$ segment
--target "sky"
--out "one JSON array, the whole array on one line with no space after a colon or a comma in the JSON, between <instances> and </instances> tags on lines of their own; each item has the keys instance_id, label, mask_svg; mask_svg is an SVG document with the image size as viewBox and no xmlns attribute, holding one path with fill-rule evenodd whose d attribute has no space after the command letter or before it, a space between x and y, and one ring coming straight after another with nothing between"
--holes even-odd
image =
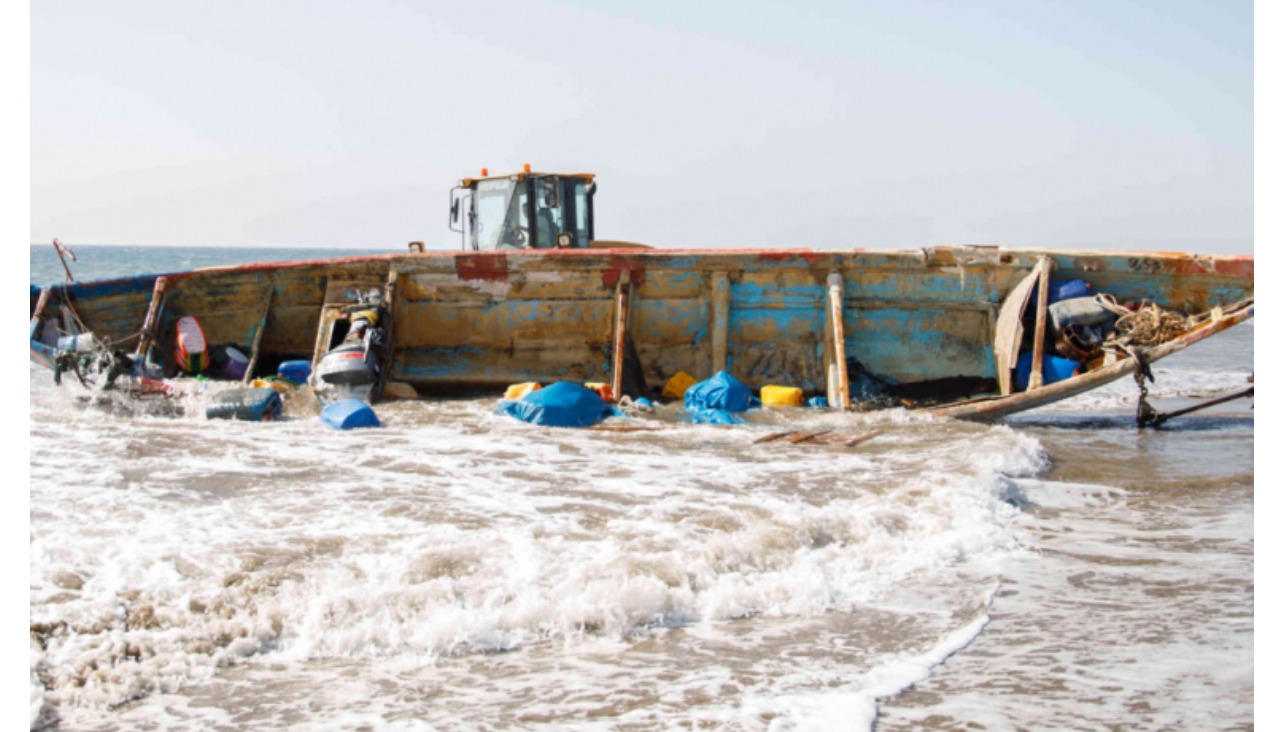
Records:
<instances>
[{"instance_id":1,"label":"sky","mask_svg":"<svg viewBox=\"0 0 1284 732\"><path fill-rule=\"evenodd\" d=\"M915 247L949 244L1253 253L1253 4L1245 1L1079 2L674 2L622 3L554 2L245 2L195 3L67 0L30 6L30 241L152 245L367 247L401 251L413 239L443 250L460 246L446 224L450 189L480 169L598 173L597 237L668 247Z\"/></svg>"}]
</instances>

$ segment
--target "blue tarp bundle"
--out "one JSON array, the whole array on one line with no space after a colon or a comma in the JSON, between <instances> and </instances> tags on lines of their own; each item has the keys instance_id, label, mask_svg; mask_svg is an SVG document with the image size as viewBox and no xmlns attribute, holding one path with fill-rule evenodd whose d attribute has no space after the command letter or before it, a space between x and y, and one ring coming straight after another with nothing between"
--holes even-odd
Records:
<instances>
[{"instance_id":1,"label":"blue tarp bundle","mask_svg":"<svg viewBox=\"0 0 1284 732\"><path fill-rule=\"evenodd\" d=\"M585 427L593 425L608 417L619 414L617 410L605 402L595 391L571 382L559 382L532 392L516 401L503 401L498 408L500 412L529 423L542 426L565 427Z\"/></svg>"},{"instance_id":2,"label":"blue tarp bundle","mask_svg":"<svg viewBox=\"0 0 1284 732\"><path fill-rule=\"evenodd\" d=\"M742 412L748 410L756 401L750 389L725 371L720 371L709 379L698 383L688 388L685 394L685 407L693 413L709 409L731 412Z\"/></svg>"}]
</instances>

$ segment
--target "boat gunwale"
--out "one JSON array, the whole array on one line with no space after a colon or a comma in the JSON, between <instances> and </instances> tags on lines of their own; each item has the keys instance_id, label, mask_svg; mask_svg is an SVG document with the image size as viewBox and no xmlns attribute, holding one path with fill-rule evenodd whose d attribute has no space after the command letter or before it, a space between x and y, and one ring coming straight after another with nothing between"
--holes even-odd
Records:
<instances>
[{"instance_id":1,"label":"boat gunwale","mask_svg":"<svg viewBox=\"0 0 1284 732\"><path fill-rule=\"evenodd\" d=\"M32 285L41 288L58 288L64 291L74 288L151 281L159 277L183 280L205 275L271 271L352 264L423 260L443 260L462 257L493 257L523 261L589 259L605 259L609 265L621 261L641 261L702 255L714 259L750 255L774 261L776 257L796 256L808 259L828 259L854 255L867 255L917 259L919 267L987 267L1024 269L1031 266L1041 256L1048 256L1090 260L1105 257L1126 257L1162 261L1212 262L1214 267L1201 273L1208 276L1253 277L1253 272L1220 272L1215 264L1255 264L1255 254L1208 255L1182 252L1156 252L1125 250L1016 249L984 245L940 245L916 248L869 248L823 249L782 247L721 249L717 248L585 249L492 250L486 251L448 250L417 252L390 252L295 260L283 260L214 266L160 273L148 273L100 279ZM936 252L993 254L996 261L934 262ZM1002 255L1018 257L1003 262Z\"/></svg>"}]
</instances>

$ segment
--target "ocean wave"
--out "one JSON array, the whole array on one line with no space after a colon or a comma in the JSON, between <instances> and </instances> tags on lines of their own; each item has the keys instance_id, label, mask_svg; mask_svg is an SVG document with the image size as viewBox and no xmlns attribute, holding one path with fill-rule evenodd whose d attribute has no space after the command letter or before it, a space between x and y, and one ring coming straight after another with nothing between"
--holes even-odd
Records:
<instances>
[{"instance_id":1,"label":"ocean wave","mask_svg":"<svg viewBox=\"0 0 1284 732\"><path fill-rule=\"evenodd\" d=\"M381 408L384 429L340 434L309 418L258 424L155 417L109 418L89 408L67 409L67 392L32 386L32 567L33 699L46 719L70 709L111 707L201 681L246 657L267 655L284 661L323 658L439 658L599 639L632 641L659 629L755 617L806 618L894 601L907 583L921 587L926 608L970 585L965 569L1023 550L1009 476L1037 475L1047 464L1038 442L1007 428L956 423L908 413L806 415L790 425L883 431L856 451L827 447L755 445L753 440L780 425L755 424L736 429L654 422L655 431L629 435L535 428L494 414L492 400L392 404Z\"/></svg>"}]
</instances>

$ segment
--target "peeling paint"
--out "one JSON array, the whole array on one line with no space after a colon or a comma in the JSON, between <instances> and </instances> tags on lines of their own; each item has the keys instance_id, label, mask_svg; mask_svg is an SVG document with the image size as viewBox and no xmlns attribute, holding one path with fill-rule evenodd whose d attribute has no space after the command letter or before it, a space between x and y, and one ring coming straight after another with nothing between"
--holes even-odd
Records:
<instances>
[{"instance_id":1,"label":"peeling paint","mask_svg":"<svg viewBox=\"0 0 1284 732\"><path fill-rule=\"evenodd\" d=\"M350 285L380 287L394 268L398 272L393 377L423 387L453 384L502 384L507 380L610 379L615 288L624 276L635 286L630 332L648 380L657 386L679 369L705 379L715 358L712 298L718 276L726 294L724 350L733 373L752 386L784 382L810 389L824 385L825 276L836 271L843 281L843 343L849 354L875 373L904 381L961 376L993 377L992 318L1007 292L1044 253L969 247L936 247L925 251L691 250L459 253L354 257L333 260L221 268L170 275L173 287L165 316L196 315L212 341L249 344L260 316L266 286L277 288L262 346L264 362L313 351L320 313ZM1190 312L1233 303L1253 295L1253 257L1204 257L1136 252L1051 252L1058 278L1079 277L1122 299L1148 300ZM89 328L117 341L138 333L157 275L69 285L66 289Z\"/></svg>"},{"instance_id":2,"label":"peeling paint","mask_svg":"<svg viewBox=\"0 0 1284 732\"><path fill-rule=\"evenodd\" d=\"M483 253L470 255L456 255L455 264L456 272L462 280L474 280L507 281L509 274L506 254L502 253Z\"/></svg>"}]
</instances>

